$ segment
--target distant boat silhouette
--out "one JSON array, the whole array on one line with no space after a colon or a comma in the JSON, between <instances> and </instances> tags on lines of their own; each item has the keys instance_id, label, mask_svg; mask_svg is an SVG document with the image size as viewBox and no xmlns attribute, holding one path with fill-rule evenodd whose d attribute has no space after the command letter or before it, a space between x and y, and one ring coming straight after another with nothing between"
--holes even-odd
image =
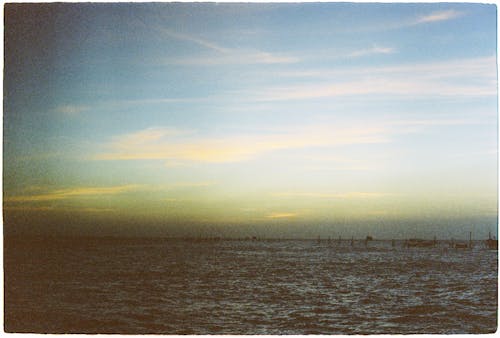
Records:
<instances>
[{"instance_id":1,"label":"distant boat silhouette","mask_svg":"<svg viewBox=\"0 0 500 338\"><path fill-rule=\"evenodd\" d=\"M497 240L493 237L492 239L491 235L491 231L489 234L489 238L486 240L486 244L488 248L488 249L497 250L498 250L498 240Z\"/></svg>"},{"instance_id":2,"label":"distant boat silhouette","mask_svg":"<svg viewBox=\"0 0 500 338\"><path fill-rule=\"evenodd\" d=\"M470 246L468 246L467 243L454 243L454 248L457 249L466 249Z\"/></svg>"},{"instance_id":3,"label":"distant boat silhouette","mask_svg":"<svg viewBox=\"0 0 500 338\"><path fill-rule=\"evenodd\" d=\"M431 247L435 246L436 242L435 241L418 239L412 238L413 239L408 239L405 244L408 247Z\"/></svg>"}]
</instances>

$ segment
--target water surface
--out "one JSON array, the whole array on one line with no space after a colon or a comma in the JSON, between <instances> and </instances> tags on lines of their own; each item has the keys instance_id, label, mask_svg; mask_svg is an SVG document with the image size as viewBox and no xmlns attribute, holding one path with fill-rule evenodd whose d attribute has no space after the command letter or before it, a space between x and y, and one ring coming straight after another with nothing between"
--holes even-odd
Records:
<instances>
[{"instance_id":1,"label":"water surface","mask_svg":"<svg viewBox=\"0 0 500 338\"><path fill-rule=\"evenodd\" d=\"M10 239L5 241L4 263L5 275L5 328L7 332L170 334L370 334L393 333L489 333L497 330L497 252L485 249L480 242L471 250L455 250L442 243L433 248L404 248L400 241L393 247L390 241L357 242L352 247L350 242L298 240L239 241L235 240L206 241L151 239L88 239L28 240Z\"/></svg>"}]
</instances>

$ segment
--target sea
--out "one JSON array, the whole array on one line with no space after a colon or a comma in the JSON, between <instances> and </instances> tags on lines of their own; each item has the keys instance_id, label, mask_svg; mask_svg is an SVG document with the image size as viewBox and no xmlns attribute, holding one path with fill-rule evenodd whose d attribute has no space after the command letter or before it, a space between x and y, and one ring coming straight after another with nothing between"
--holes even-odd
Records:
<instances>
[{"instance_id":1,"label":"sea","mask_svg":"<svg viewBox=\"0 0 500 338\"><path fill-rule=\"evenodd\" d=\"M4 243L4 328L6 332L51 333L66 333L231 335L382 334L421 334L494 333L497 329L498 295L498 251L486 249L483 242L476 241L472 249L454 249L445 241L439 241L435 247L406 248L403 241L300 240L226 239L93 238L5 238Z\"/></svg>"}]
</instances>

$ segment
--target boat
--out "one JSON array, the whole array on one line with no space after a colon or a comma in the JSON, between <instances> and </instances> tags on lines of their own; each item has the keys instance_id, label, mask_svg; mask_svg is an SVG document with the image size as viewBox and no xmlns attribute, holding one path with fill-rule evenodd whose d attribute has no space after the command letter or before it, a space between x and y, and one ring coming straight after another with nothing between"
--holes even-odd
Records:
<instances>
[{"instance_id":1,"label":"boat","mask_svg":"<svg viewBox=\"0 0 500 338\"><path fill-rule=\"evenodd\" d=\"M453 246L455 249L466 249L470 247L466 244L468 243L463 243L457 242L459 243L454 243Z\"/></svg>"},{"instance_id":2,"label":"boat","mask_svg":"<svg viewBox=\"0 0 500 338\"><path fill-rule=\"evenodd\" d=\"M406 240L405 245L407 247L432 247L436 245L436 242L432 240L428 240L418 239L413 238L411 239Z\"/></svg>"},{"instance_id":3,"label":"boat","mask_svg":"<svg viewBox=\"0 0 500 338\"><path fill-rule=\"evenodd\" d=\"M497 250L498 250L498 240L491 236L491 232L489 233L489 237L486 241L486 245L488 249Z\"/></svg>"}]
</instances>

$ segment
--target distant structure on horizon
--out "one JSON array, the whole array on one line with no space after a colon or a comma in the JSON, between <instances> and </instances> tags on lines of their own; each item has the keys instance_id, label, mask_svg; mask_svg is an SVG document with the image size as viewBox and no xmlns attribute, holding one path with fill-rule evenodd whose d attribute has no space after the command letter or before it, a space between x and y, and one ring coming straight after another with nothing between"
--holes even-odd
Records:
<instances>
[{"instance_id":1,"label":"distant structure on horizon","mask_svg":"<svg viewBox=\"0 0 500 338\"><path fill-rule=\"evenodd\" d=\"M498 240L491 236L491 232L489 232L489 237L486 241L486 246L487 244L488 249L498 250Z\"/></svg>"}]
</instances>

